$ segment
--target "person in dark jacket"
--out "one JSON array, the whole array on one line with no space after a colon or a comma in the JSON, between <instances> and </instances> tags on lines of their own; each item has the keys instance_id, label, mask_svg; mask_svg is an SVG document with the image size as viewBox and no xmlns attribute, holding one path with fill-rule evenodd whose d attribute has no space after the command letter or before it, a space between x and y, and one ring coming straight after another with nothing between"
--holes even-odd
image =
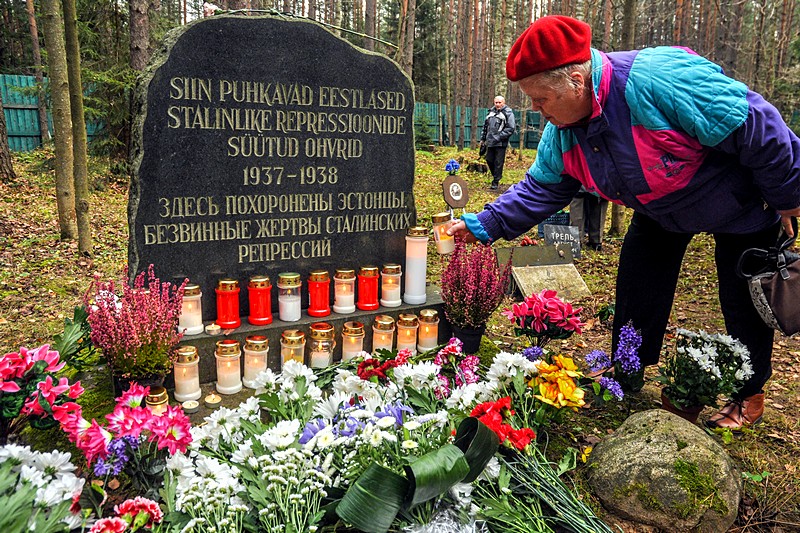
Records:
<instances>
[{"instance_id":1,"label":"person in dark jacket","mask_svg":"<svg viewBox=\"0 0 800 533\"><path fill-rule=\"evenodd\" d=\"M496 190L502 177L506 151L509 139L515 131L515 119L511 108L506 105L504 97L497 95L494 99L494 107L489 109L483 127L481 138L481 144L486 150L485 159L493 178L489 189Z\"/></svg>"},{"instance_id":2,"label":"person in dark jacket","mask_svg":"<svg viewBox=\"0 0 800 533\"><path fill-rule=\"evenodd\" d=\"M562 16L550 16L537 19L512 46L506 65L508 79L516 81L549 123L544 129L536 159L525 177L478 214L465 214L447 233L488 243L500 238L513 239L568 204L582 186L588 191L635 210L622 246L617 276L612 348L615 352L622 328L630 321L643 335L639 355L644 366L658 363L684 255L694 235L705 231L714 237L720 305L728 334L742 342L749 350L753 374L723 408L709 418L707 425L735 430L761 422L764 406L764 385L770 377L774 331L765 324L752 303L746 281L736 276L736 264L744 249L774 246L781 229L793 236L792 218L800 216L800 140L786 125L777 109L742 83L725 75L720 67L684 47L662 47L607 53L591 48L591 28L582 21Z\"/></svg>"}]
</instances>

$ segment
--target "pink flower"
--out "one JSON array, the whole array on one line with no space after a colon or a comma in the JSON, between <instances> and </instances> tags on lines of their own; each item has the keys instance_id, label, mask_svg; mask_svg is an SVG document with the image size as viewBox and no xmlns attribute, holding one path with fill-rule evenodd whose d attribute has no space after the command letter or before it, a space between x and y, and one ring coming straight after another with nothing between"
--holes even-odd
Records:
<instances>
[{"instance_id":1,"label":"pink flower","mask_svg":"<svg viewBox=\"0 0 800 533\"><path fill-rule=\"evenodd\" d=\"M91 528L90 533L124 533L128 527L128 523L124 520L117 517L111 518L103 518L97 521Z\"/></svg>"},{"instance_id":2,"label":"pink flower","mask_svg":"<svg viewBox=\"0 0 800 533\"><path fill-rule=\"evenodd\" d=\"M149 387L143 387L137 383L132 383L127 391L124 392L122 396L117 399L117 406L137 407L142 406L144 402L144 398L149 394Z\"/></svg>"},{"instance_id":3,"label":"pink flower","mask_svg":"<svg viewBox=\"0 0 800 533\"><path fill-rule=\"evenodd\" d=\"M4 381L0 378L0 392L11 393L17 392L21 390L19 386L16 382L10 381Z\"/></svg>"},{"instance_id":4,"label":"pink flower","mask_svg":"<svg viewBox=\"0 0 800 533\"><path fill-rule=\"evenodd\" d=\"M132 524L139 513L147 513L150 518L144 527L151 528L156 523L160 523L163 518L163 513L156 502L140 496L138 496L133 499L130 499L115 507L114 512L120 517L128 515Z\"/></svg>"},{"instance_id":5,"label":"pink flower","mask_svg":"<svg viewBox=\"0 0 800 533\"><path fill-rule=\"evenodd\" d=\"M87 459L87 463L91 465L96 457L107 458L108 454L107 447L111 440L113 435L103 428L93 419L88 429L84 431L76 443L77 447L82 450Z\"/></svg>"},{"instance_id":6,"label":"pink flower","mask_svg":"<svg viewBox=\"0 0 800 533\"><path fill-rule=\"evenodd\" d=\"M91 423L82 417L82 408L76 403L72 402L68 402L62 405L57 405L53 406L53 417L60 423L62 430L66 432L71 442L77 443L91 426Z\"/></svg>"},{"instance_id":7,"label":"pink flower","mask_svg":"<svg viewBox=\"0 0 800 533\"><path fill-rule=\"evenodd\" d=\"M399 350L395 360L397 364L396 366L400 366L406 364L411 357L412 353L410 349L406 348Z\"/></svg>"},{"instance_id":8,"label":"pink flower","mask_svg":"<svg viewBox=\"0 0 800 533\"><path fill-rule=\"evenodd\" d=\"M114 433L117 438L128 436L139 437L142 432L149 428L151 422L154 418L151 411L145 407L135 407L131 408L124 405L118 404L114 411L106 416L108 422L108 429Z\"/></svg>"},{"instance_id":9,"label":"pink flower","mask_svg":"<svg viewBox=\"0 0 800 533\"><path fill-rule=\"evenodd\" d=\"M438 387L434 390L435 397L439 399L443 399L449 397L451 392L450 387L450 380L445 376L441 374L436 376L439 382Z\"/></svg>"},{"instance_id":10,"label":"pink flower","mask_svg":"<svg viewBox=\"0 0 800 533\"><path fill-rule=\"evenodd\" d=\"M59 352L49 350L49 345L45 344L33 350L29 350L24 347L20 347L20 355L25 359L26 365L26 371L30 369L38 361L45 361L47 365L43 372L53 373L62 369L66 363L64 362L59 363Z\"/></svg>"},{"instance_id":11,"label":"pink flower","mask_svg":"<svg viewBox=\"0 0 800 533\"><path fill-rule=\"evenodd\" d=\"M175 454L177 449L184 453L192 440L190 429L191 425L189 419L184 413L181 407L177 406L168 406L167 411L159 417L155 417L151 425L151 441L156 440L158 449L168 448L171 455Z\"/></svg>"}]
</instances>

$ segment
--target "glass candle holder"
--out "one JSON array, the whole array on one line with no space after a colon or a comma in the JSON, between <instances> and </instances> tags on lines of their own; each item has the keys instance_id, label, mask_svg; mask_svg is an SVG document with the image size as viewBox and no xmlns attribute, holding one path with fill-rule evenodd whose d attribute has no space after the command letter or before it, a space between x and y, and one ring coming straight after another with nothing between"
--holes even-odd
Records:
<instances>
[{"instance_id":1,"label":"glass candle holder","mask_svg":"<svg viewBox=\"0 0 800 533\"><path fill-rule=\"evenodd\" d=\"M455 240L453 236L447 234L446 231L449 227L452 220L452 216L450 212L444 212L432 215L433 230L434 238L436 244L437 252L442 255L449 254L453 252L455 248Z\"/></svg>"},{"instance_id":2,"label":"glass candle holder","mask_svg":"<svg viewBox=\"0 0 800 533\"><path fill-rule=\"evenodd\" d=\"M417 344L417 332L419 324L416 314L399 314L397 322L397 350L409 349L414 356L417 352L416 348Z\"/></svg>"},{"instance_id":3,"label":"glass candle holder","mask_svg":"<svg viewBox=\"0 0 800 533\"><path fill-rule=\"evenodd\" d=\"M326 322L317 322L310 325L309 360L309 366L312 368L325 368L331 365L333 361L333 353L335 346L334 334L335 335L334 327L330 324Z\"/></svg>"},{"instance_id":4,"label":"glass candle holder","mask_svg":"<svg viewBox=\"0 0 800 533\"><path fill-rule=\"evenodd\" d=\"M375 317L373 325L373 336L372 349L373 353L380 349L392 351L394 342L395 321L390 315L379 315Z\"/></svg>"},{"instance_id":5,"label":"glass candle holder","mask_svg":"<svg viewBox=\"0 0 800 533\"><path fill-rule=\"evenodd\" d=\"M406 238L405 292L403 299L407 304L417 305L425 303L426 299L426 277L427 259L428 229L422 225L408 228Z\"/></svg>"},{"instance_id":6,"label":"glass candle holder","mask_svg":"<svg viewBox=\"0 0 800 533\"><path fill-rule=\"evenodd\" d=\"M221 394L234 394L238 392L242 389L241 373L241 351L239 341L232 339L217 340L215 353L217 375L216 390Z\"/></svg>"},{"instance_id":7,"label":"glass candle holder","mask_svg":"<svg viewBox=\"0 0 800 533\"><path fill-rule=\"evenodd\" d=\"M315 270L310 273L308 283L309 305L307 312L311 317L323 317L331 314L330 299L330 279L328 271L322 270Z\"/></svg>"},{"instance_id":8,"label":"glass candle holder","mask_svg":"<svg viewBox=\"0 0 800 533\"><path fill-rule=\"evenodd\" d=\"M433 309L424 309L420 311L419 319L418 342L417 348L420 353L428 351L438 346L438 327L439 321L438 312Z\"/></svg>"},{"instance_id":9,"label":"glass candle holder","mask_svg":"<svg viewBox=\"0 0 800 533\"><path fill-rule=\"evenodd\" d=\"M348 361L357 356L363 351L363 343L365 336L364 327L362 323L355 321L348 321L343 325L342 334L342 361Z\"/></svg>"},{"instance_id":10,"label":"glass candle holder","mask_svg":"<svg viewBox=\"0 0 800 533\"><path fill-rule=\"evenodd\" d=\"M247 336L244 345L244 370L243 385L248 388L253 389L257 388L256 383L256 377L263 371L267 369L267 361L269 349L267 337L260 335Z\"/></svg>"},{"instance_id":11,"label":"glass candle holder","mask_svg":"<svg viewBox=\"0 0 800 533\"><path fill-rule=\"evenodd\" d=\"M188 282L184 289L181 313L178 320L178 331L184 333L184 335L196 335L204 332L204 326L202 318L202 308L201 303L202 293L199 285Z\"/></svg>"},{"instance_id":12,"label":"glass candle holder","mask_svg":"<svg viewBox=\"0 0 800 533\"><path fill-rule=\"evenodd\" d=\"M297 330L285 330L281 336L281 362L282 366L291 359L304 364L305 336L304 332Z\"/></svg>"},{"instance_id":13,"label":"glass candle holder","mask_svg":"<svg viewBox=\"0 0 800 533\"><path fill-rule=\"evenodd\" d=\"M237 281L229 278L224 278L219 280L216 290L217 316L216 324L225 329L230 329L237 328L241 325L241 321L239 311L239 297L240 289Z\"/></svg>"},{"instance_id":14,"label":"glass candle holder","mask_svg":"<svg viewBox=\"0 0 800 533\"><path fill-rule=\"evenodd\" d=\"M334 302L333 311L342 314L347 314L355 312L355 279L356 281L355 271L351 269L337 269L334 278Z\"/></svg>"},{"instance_id":15,"label":"glass candle holder","mask_svg":"<svg viewBox=\"0 0 800 533\"><path fill-rule=\"evenodd\" d=\"M248 322L254 325L266 325L272 323L273 319L271 303L272 293L272 286L270 278L265 275L258 275L250 278L248 286L248 293L249 309Z\"/></svg>"},{"instance_id":16,"label":"glass candle holder","mask_svg":"<svg viewBox=\"0 0 800 533\"><path fill-rule=\"evenodd\" d=\"M387 264L383 266L381 274L381 296L380 305L386 307L399 307L402 303L400 282L401 284L402 270L400 264Z\"/></svg>"},{"instance_id":17,"label":"glass candle holder","mask_svg":"<svg viewBox=\"0 0 800 533\"><path fill-rule=\"evenodd\" d=\"M155 386L150 389L149 393L145 398L145 404L154 416L160 416L167 411L168 401L168 394L166 388L159 386Z\"/></svg>"},{"instance_id":18,"label":"glass candle holder","mask_svg":"<svg viewBox=\"0 0 800 533\"><path fill-rule=\"evenodd\" d=\"M189 400L198 400L201 396L201 391L199 379L199 356L196 346L184 345L177 348L177 358L174 364L174 379L175 385L174 396L176 401L181 402Z\"/></svg>"},{"instance_id":19,"label":"glass candle holder","mask_svg":"<svg viewBox=\"0 0 800 533\"><path fill-rule=\"evenodd\" d=\"M279 274L277 283L279 291L278 297L279 305L279 317L281 321L291 322L300 320L301 316L301 281L299 273L289 272Z\"/></svg>"},{"instance_id":20,"label":"glass candle holder","mask_svg":"<svg viewBox=\"0 0 800 533\"><path fill-rule=\"evenodd\" d=\"M359 269L358 278L358 295L357 308L363 310L375 310L379 308L378 293L378 268L374 266L364 266Z\"/></svg>"}]
</instances>

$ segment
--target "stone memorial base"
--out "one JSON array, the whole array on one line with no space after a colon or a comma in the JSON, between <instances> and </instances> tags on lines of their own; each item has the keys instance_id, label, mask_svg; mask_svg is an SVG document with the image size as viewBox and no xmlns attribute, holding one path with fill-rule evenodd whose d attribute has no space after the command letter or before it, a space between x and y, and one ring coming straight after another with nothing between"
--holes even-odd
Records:
<instances>
[{"instance_id":1,"label":"stone memorial base","mask_svg":"<svg viewBox=\"0 0 800 533\"><path fill-rule=\"evenodd\" d=\"M333 313L326 317L310 317L304 312L302 318L295 322L284 322L277 319L277 312L272 324L264 326L255 326L248 323L243 316L241 326L233 330L223 330L224 334L212 335L202 334L182 337L181 345L191 345L196 347L200 356L199 371L201 383L213 383L216 379L216 361L214 353L216 342L226 338L238 340L243 347L246 337L253 335L262 335L267 337L269 346L268 365L273 371L280 371L281 365L280 340L283 330L298 329L306 333L307 343L311 324L318 322L326 322L334 326L336 333L336 346L334 352L334 361L341 361L341 334L343 323L350 321L356 321L364 324L365 334L363 349L370 353L372 349L372 325L377 315L390 315L396 320L399 314L414 314L418 316L422 309L434 309L438 311L440 319L439 326L439 344L447 342L451 336L451 329L444 316L443 303L438 286L429 285L427 289L427 300L425 304L417 305L404 304L392 308L380 307L374 311L362 311L357 309L355 313L345 314ZM165 386L171 389L174 387L171 373ZM242 370L244 365L242 354Z\"/></svg>"}]
</instances>

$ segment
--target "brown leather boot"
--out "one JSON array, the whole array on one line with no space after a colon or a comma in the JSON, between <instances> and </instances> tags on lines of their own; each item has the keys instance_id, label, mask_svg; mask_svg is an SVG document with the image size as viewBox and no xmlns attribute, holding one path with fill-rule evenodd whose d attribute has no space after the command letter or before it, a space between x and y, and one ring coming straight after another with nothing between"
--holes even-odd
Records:
<instances>
[{"instance_id":1,"label":"brown leather boot","mask_svg":"<svg viewBox=\"0 0 800 533\"><path fill-rule=\"evenodd\" d=\"M718 412L710 417L705 425L711 428L727 428L734 431L740 430L744 427L752 426L761 422L764 409L764 393L759 393L743 399L744 400L733 400L728 403Z\"/></svg>"}]
</instances>

